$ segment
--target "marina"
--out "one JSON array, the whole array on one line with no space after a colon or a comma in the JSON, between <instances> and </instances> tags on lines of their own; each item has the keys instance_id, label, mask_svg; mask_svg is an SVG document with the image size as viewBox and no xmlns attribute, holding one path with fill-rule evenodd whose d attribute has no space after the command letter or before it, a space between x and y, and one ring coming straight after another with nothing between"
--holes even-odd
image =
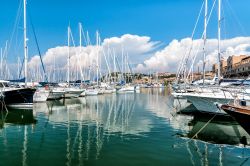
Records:
<instances>
[{"instance_id":1,"label":"marina","mask_svg":"<svg viewBox=\"0 0 250 166\"><path fill-rule=\"evenodd\" d=\"M44 166L107 165L135 166L196 165L241 165L250 165L250 39L239 20L250 30L250 25L244 16L248 2L237 3L230 0L212 0L189 1L137 1L129 0L123 1L81 1L71 2L64 0L59 2L45 0L41 1L21 0L11 1L3 0L0 14L0 59L0 165ZM238 19L234 9L242 15Z\"/></svg>"},{"instance_id":2,"label":"marina","mask_svg":"<svg viewBox=\"0 0 250 166\"><path fill-rule=\"evenodd\" d=\"M231 118L217 117L202 130L198 134L198 131L212 118L204 115L194 115L176 114L172 103L174 99L169 94L169 89L150 89L146 88L139 93L110 94L95 96L88 96L84 98L75 98L34 104L33 110L11 110L7 113L1 112L0 150L2 155L0 157L3 165L103 165L111 165L115 164L124 165L152 165L153 163L157 165L175 164L180 165L201 165L205 164L214 165L239 165L243 164L248 165L250 151L247 144L245 148L241 140L244 135L249 144L250 137L246 131L235 121Z\"/></svg>"}]
</instances>

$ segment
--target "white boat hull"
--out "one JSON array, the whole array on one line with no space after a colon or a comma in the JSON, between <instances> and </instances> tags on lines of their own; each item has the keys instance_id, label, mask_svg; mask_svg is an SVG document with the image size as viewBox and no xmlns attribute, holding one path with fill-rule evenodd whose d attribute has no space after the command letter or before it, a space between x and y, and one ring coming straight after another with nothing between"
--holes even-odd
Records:
<instances>
[{"instance_id":1,"label":"white boat hull","mask_svg":"<svg viewBox=\"0 0 250 166\"><path fill-rule=\"evenodd\" d=\"M94 96L99 94L99 90L97 89L88 89L84 92L86 92L86 96Z\"/></svg>"},{"instance_id":2,"label":"white boat hull","mask_svg":"<svg viewBox=\"0 0 250 166\"><path fill-rule=\"evenodd\" d=\"M220 103L225 104L230 102L232 100L230 99L213 98L200 97L196 96L186 96L187 100L193 104L196 108L199 111L203 112L212 113L225 114L227 113L220 109L217 108L216 103Z\"/></svg>"},{"instance_id":3,"label":"white boat hull","mask_svg":"<svg viewBox=\"0 0 250 166\"><path fill-rule=\"evenodd\" d=\"M62 98L64 96L65 92L63 88L52 88L48 98L48 100L56 100Z\"/></svg>"},{"instance_id":4,"label":"white boat hull","mask_svg":"<svg viewBox=\"0 0 250 166\"><path fill-rule=\"evenodd\" d=\"M129 92L135 92L135 87L133 86L127 86L123 87L117 91L118 93Z\"/></svg>"},{"instance_id":5,"label":"white boat hull","mask_svg":"<svg viewBox=\"0 0 250 166\"><path fill-rule=\"evenodd\" d=\"M104 92L104 94L110 94L116 92L116 90L114 89L106 89L102 92Z\"/></svg>"},{"instance_id":6,"label":"white boat hull","mask_svg":"<svg viewBox=\"0 0 250 166\"><path fill-rule=\"evenodd\" d=\"M80 96L83 91L84 90L72 88L65 88L65 92L64 97L67 98L75 98Z\"/></svg>"},{"instance_id":7,"label":"white boat hull","mask_svg":"<svg viewBox=\"0 0 250 166\"><path fill-rule=\"evenodd\" d=\"M54 91L50 92L48 99L49 100L54 100L62 98L65 92L63 91Z\"/></svg>"}]
</instances>

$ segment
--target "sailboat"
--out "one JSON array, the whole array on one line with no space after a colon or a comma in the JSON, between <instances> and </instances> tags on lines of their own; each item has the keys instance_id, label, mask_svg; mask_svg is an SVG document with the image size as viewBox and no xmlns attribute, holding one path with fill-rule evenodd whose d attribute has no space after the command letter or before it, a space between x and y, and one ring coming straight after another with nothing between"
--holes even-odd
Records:
<instances>
[{"instance_id":1,"label":"sailboat","mask_svg":"<svg viewBox=\"0 0 250 166\"><path fill-rule=\"evenodd\" d=\"M121 88L117 90L118 93L129 92L135 92L135 86L130 83L127 82L128 78L128 73L126 73L127 66L129 69L128 59L128 55L123 57L123 50L122 52L122 58L125 58L123 59L124 63L124 68L123 66L124 70L123 72L124 86L123 84Z\"/></svg>"},{"instance_id":2,"label":"sailboat","mask_svg":"<svg viewBox=\"0 0 250 166\"><path fill-rule=\"evenodd\" d=\"M244 92L245 90L241 88L232 87L228 88L217 86L209 86L211 85L206 86L204 85L205 81L205 71L203 71L203 85L202 87L196 87L192 89L192 92L176 93L173 94L176 96L181 96L187 98L187 100L193 104L199 111L213 113L219 113L226 114L226 112L221 109L218 109L215 103L228 103L236 98L241 99L249 100L250 99L250 95ZM221 0L218 0L218 76L216 80L218 84L221 78L220 67L221 52L220 48L221 28L220 30L221 24ZM205 14L204 43L204 49L203 47L204 54L204 58L203 60L205 61L205 52L206 34L206 30L207 22L206 24L207 6L207 0L205 2ZM204 62L203 66L203 70L205 69L205 62Z\"/></svg>"},{"instance_id":3,"label":"sailboat","mask_svg":"<svg viewBox=\"0 0 250 166\"><path fill-rule=\"evenodd\" d=\"M26 4L27 4L26 0L23 1L24 11L24 25L23 29L24 37L24 69L25 83L25 87L14 87L9 85L9 81L0 80L0 89L1 99L1 103L5 104L7 107L18 108L22 109L23 108L32 108L33 106L33 96L36 90L37 89L31 88L30 89L27 85L27 72L28 54L27 37L26 14Z\"/></svg>"},{"instance_id":4,"label":"sailboat","mask_svg":"<svg viewBox=\"0 0 250 166\"><path fill-rule=\"evenodd\" d=\"M96 61L96 85L94 85L90 87L87 88L85 92L86 96L93 96L103 94L103 89L100 88L99 83L99 60L100 44L100 38L98 30L96 33L96 48L97 46L96 53L96 58L97 56ZM89 78L90 76L90 68L89 70Z\"/></svg>"},{"instance_id":5,"label":"sailboat","mask_svg":"<svg viewBox=\"0 0 250 166\"><path fill-rule=\"evenodd\" d=\"M69 25L68 28L68 51L67 66L67 86L68 87L64 88L65 93L64 96L66 98L79 97L84 90L79 88L73 87L70 86L70 37L71 31Z\"/></svg>"}]
</instances>

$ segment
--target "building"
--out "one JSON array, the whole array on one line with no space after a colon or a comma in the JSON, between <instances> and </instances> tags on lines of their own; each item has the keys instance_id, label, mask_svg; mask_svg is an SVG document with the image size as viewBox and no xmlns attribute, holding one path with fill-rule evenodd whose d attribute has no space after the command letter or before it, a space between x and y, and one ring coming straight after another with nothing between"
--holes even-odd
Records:
<instances>
[{"instance_id":1,"label":"building","mask_svg":"<svg viewBox=\"0 0 250 166\"><path fill-rule=\"evenodd\" d=\"M244 55L237 55L239 56L234 55L233 56L229 56L227 60L221 60L220 64L221 70L222 75L227 78L230 77L248 76L250 73L250 56ZM218 69L218 65L216 64L214 64L213 67L213 72L217 73Z\"/></svg>"},{"instance_id":2,"label":"building","mask_svg":"<svg viewBox=\"0 0 250 166\"><path fill-rule=\"evenodd\" d=\"M227 60L227 69L225 73L224 74L225 77L232 77L237 75L238 74L237 71L239 66L241 62L244 58L249 57L245 55L235 56L234 54L233 56L229 56Z\"/></svg>"},{"instance_id":3,"label":"building","mask_svg":"<svg viewBox=\"0 0 250 166\"><path fill-rule=\"evenodd\" d=\"M235 72L234 70L235 75L242 76L248 76L250 73L250 56L243 58L241 61L235 64L234 68Z\"/></svg>"}]
</instances>

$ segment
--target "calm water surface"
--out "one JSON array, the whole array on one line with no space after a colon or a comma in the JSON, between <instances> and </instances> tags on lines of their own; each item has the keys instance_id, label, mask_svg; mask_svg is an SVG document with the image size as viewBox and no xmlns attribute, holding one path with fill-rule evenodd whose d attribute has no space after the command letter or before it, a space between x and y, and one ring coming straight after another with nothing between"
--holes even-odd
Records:
<instances>
[{"instance_id":1,"label":"calm water surface","mask_svg":"<svg viewBox=\"0 0 250 166\"><path fill-rule=\"evenodd\" d=\"M7 113L1 112L0 135L0 165L19 165L28 166L39 165L43 166L80 165L105 165L109 166L116 165L124 166L135 165L151 166L172 165L250 165L250 148L238 145L244 135L248 142L250 137L236 122L229 118L216 118L208 124L206 124L211 117L207 116L191 116L176 114L176 110L183 106L183 101L177 101L168 95L167 89L145 89L140 93L114 94L97 96L75 99L70 99L44 103L35 104L33 110L11 110Z\"/></svg>"}]
</instances>

